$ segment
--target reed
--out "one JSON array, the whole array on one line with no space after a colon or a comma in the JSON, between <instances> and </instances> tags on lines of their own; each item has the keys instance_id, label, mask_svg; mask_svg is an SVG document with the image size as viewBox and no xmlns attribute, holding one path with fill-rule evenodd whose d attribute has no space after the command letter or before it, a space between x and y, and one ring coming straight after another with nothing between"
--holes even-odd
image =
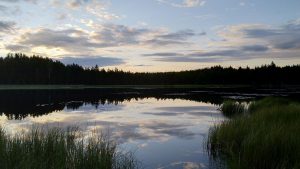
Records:
<instances>
[{"instance_id":1,"label":"reed","mask_svg":"<svg viewBox=\"0 0 300 169\"><path fill-rule=\"evenodd\" d=\"M0 127L0 168L3 169L132 169L137 168L137 162L131 153L123 153L117 150L117 144L105 135L94 131L89 134L88 137L84 137L83 133L76 128L72 127L65 130L58 128L47 129L39 127L34 127L28 132L24 132L13 135L9 135Z\"/></svg>"},{"instance_id":2,"label":"reed","mask_svg":"<svg viewBox=\"0 0 300 169\"><path fill-rule=\"evenodd\" d=\"M230 100L225 101L221 106L220 109L225 116L230 118L235 116L238 115L242 114L246 112L246 105L243 103L241 103L236 101Z\"/></svg>"},{"instance_id":3,"label":"reed","mask_svg":"<svg viewBox=\"0 0 300 169\"><path fill-rule=\"evenodd\" d=\"M300 106L299 102L295 102L290 100L277 98L267 98L262 100L251 103L248 109L249 115L247 116L237 116L220 124L216 125L210 129L207 144L208 150L213 159L220 160L227 164L228 168L237 169L300 169Z\"/></svg>"}]
</instances>

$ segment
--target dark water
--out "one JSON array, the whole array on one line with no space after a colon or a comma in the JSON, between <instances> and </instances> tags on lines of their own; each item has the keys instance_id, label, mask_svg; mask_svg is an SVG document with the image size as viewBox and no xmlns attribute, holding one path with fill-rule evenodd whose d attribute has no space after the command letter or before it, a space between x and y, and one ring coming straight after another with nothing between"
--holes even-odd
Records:
<instances>
[{"instance_id":1,"label":"dark water","mask_svg":"<svg viewBox=\"0 0 300 169\"><path fill-rule=\"evenodd\" d=\"M120 89L110 89L94 90L91 89L87 90L26 90L0 91L0 123L8 132L13 133L23 130L27 130L33 125L47 125L48 127L67 126L79 126L84 132L98 128L105 131L109 131L112 137L119 141L121 149L134 151L137 158L141 161L144 168L157 168L164 169L168 168L181 169L214 168L214 164L209 158L204 149L204 142L208 133L209 127L226 119L217 109L224 99L232 98L247 101L270 94L271 93L242 93L239 91L233 91L219 92L198 90L172 89L157 90L139 89L122 90Z\"/></svg>"}]
</instances>

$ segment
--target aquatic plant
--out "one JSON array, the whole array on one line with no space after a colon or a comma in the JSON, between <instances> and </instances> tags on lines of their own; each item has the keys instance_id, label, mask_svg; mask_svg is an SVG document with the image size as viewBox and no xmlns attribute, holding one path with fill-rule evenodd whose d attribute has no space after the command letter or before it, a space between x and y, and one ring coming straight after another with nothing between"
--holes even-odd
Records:
<instances>
[{"instance_id":1,"label":"aquatic plant","mask_svg":"<svg viewBox=\"0 0 300 169\"><path fill-rule=\"evenodd\" d=\"M231 100L228 100L224 102L220 107L221 112L227 117L231 117L245 113L247 110L246 104L235 101Z\"/></svg>"},{"instance_id":2,"label":"aquatic plant","mask_svg":"<svg viewBox=\"0 0 300 169\"><path fill-rule=\"evenodd\" d=\"M236 116L232 119L228 120L216 125L210 129L207 144L208 151L213 159L225 161L229 168L238 169L296 169L300 168L300 103L298 102L277 98L268 98L251 103L249 107L250 116Z\"/></svg>"},{"instance_id":3,"label":"aquatic plant","mask_svg":"<svg viewBox=\"0 0 300 169\"><path fill-rule=\"evenodd\" d=\"M34 127L28 132L23 132L12 135L8 134L4 129L0 128L0 168L3 169L132 169L137 168L137 162L131 152L125 153L118 151L116 143L107 136L98 132L92 132L87 136L82 134L84 133L73 127L66 130L58 128L47 129L39 127Z\"/></svg>"}]
</instances>

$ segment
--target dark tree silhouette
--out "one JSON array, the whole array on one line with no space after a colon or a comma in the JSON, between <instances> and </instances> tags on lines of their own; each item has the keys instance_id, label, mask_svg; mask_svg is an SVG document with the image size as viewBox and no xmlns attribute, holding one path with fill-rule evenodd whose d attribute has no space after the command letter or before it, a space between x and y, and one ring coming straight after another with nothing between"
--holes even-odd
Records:
<instances>
[{"instance_id":1,"label":"dark tree silhouette","mask_svg":"<svg viewBox=\"0 0 300 169\"><path fill-rule=\"evenodd\" d=\"M7 57L0 58L0 84L73 84L108 85L165 85L200 84L217 84L228 85L232 84L261 85L300 85L300 78L296 78L300 75L300 65L297 65L281 67L276 66L274 62L269 65L264 65L250 69L249 67L243 68L237 68L216 66L209 68L188 71L172 72L142 73L125 72L117 69L113 70L109 70L99 69L97 65L91 68L84 68L78 64L64 65L63 63L51 59L33 55L34 56L29 57L24 54L18 53L14 54L8 54Z\"/></svg>"}]
</instances>

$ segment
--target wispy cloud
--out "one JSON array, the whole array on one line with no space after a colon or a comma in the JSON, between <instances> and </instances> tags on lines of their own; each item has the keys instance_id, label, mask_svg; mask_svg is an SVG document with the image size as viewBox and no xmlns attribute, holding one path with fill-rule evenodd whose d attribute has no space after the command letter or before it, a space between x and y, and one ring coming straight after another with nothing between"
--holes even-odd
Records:
<instances>
[{"instance_id":1,"label":"wispy cloud","mask_svg":"<svg viewBox=\"0 0 300 169\"><path fill-rule=\"evenodd\" d=\"M300 20L295 20L280 26L248 24L230 26L220 30L218 35L226 41L212 42L210 44L210 49L196 51L174 52L174 50L171 52L168 51L162 52L143 54L143 56L152 57L154 61L165 62L225 62L242 60L259 59L265 58L282 59L288 60L297 58L300 51Z\"/></svg>"},{"instance_id":2,"label":"wispy cloud","mask_svg":"<svg viewBox=\"0 0 300 169\"><path fill-rule=\"evenodd\" d=\"M110 20L119 19L123 17L108 11L110 4L108 1L100 0L69 0L71 1L66 1L65 6L66 7L70 9L76 10L79 9L84 10L84 11L97 17L98 19L103 20ZM59 2L57 2L53 4L59 4Z\"/></svg>"},{"instance_id":3,"label":"wispy cloud","mask_svg":"<svg viewBox=\"0 0 300 169\"><path fill-rule=\"evenodd\" d=\"M6 11L7 9L7 7L3 5L0 4L0 11Z\"/></svg>"},{"instance_id":4,"label":"wispy cloud","mask_svg":"<svg viewBox=\"0 0 300 169\"><path fill-rule=\"evenodd\" d=\"M40 0L0 0L0 2L14 3L20 2L21 1L33 3L36 3Z\"/></svg>"},{"instance_id":5,"label":"wispy cloud","mask_svg":"<svg viewBox=\"0 0 300 169\"><path fill-rule=\"evenodd\" d=\"M100 25L93 26L93 31L89 31L75 28L63 29L56 30L43 28L28 30L15 39L13 44L6 45L6 49L11 50L16 49L20 49L40 47L44 47L50 49L55 48L74 53L79 53L93 51L100 48L133 46L141 48L154 47L161 47L173 45L185 45L193 43L188 40L189 39L200 35L191 30L180 30L176 32L163 31L159 29L141 28L128 27L128 26L112 24L104 24ZM3 23L2 30L10 30L13 24Z\"/></svg>"},{"instance_id":6,"label":"wispy cloud","mask_svg":"<svg viewBox=\"0 0 300 169\"><path fill-rule=\"evenodd\" d=\"M0 33L3 32L7 32L5 33L9 32L13 32L11 31L15 30L16 23L11 21L0 21Z\"/></svg>"},{"instance_id":7,"label":"wispy cloud","mask_svg":"<svg viewBox=\"0 0 300 169\"><path fill-rule=\"evenodd\" d=\"M98 30L96 31L92 37L94 39L98 41L99 42L104 44L104 46L120 46L138 44L140 43L140 38L153 31L153 30L142 28L136 28L128 27L123 25L109 24L98 25Z\"/></svg>"},{"instance_id":8,"label":"wispy cloud","mask_svg":"<svg viewBox=\"0 0 300 169\"><path fill-rule=\"evenodd\" d=\"M192 30L189 29L185 30L180 30L176 32L163 31L158 29L128 27L123 25L108 24L100 25L100 30L94 33L93 39L103 42L107 46L122 46L126 45L153 46L157 47L158 46L179 45L190 44L189 39L199 35Z\"/></svg>"},{"instance_id":9,"label":"wispy cloud","mask_svg":"<svg viewBox=\"0 0 300 169\"><path fill-rule=\"evenodd\" d=\"M61 30L41 29L37 29L39 30L35 30L32 32L27 32L21 36L18 42L19 45L25 45L32 48L42 46L49 48L60 48L69 51L80 51L87 50L95 46L98 46L98 44L91 42L88 37L88 34L80 30L72 29Z\"/></svg>"},{"instance_id":10,"label":"wispy cloud","mask_svg":"<svg viewBox=\"0 0 300 169\"><path fill-rule=\"evenodd\" d=\"M145 54L143 55L146 56L153 56L155 61L170 62L214 62L218 61L219 62L231 60L240 60L257 58L257 54L262 54L270 49L266 46L260 45L247 45L249 46L244 46L233 48L221 50L203 51L196 51L189 53L180 53L172 52Z\"/></svg>"},{"instance_id":11,"label":"wispy cloud","mask_svg":"<svg viewBox=\"0 0 300 169\"><path fill-rule=\"evenodd\" d=\"M249 52L264 52L268 50L269 48L267 46L261 45L250 45L246 46L242 46L241 49L242 51Z\"/></svg>"},{"instance_id":12,"label":"wispy cloud","mask_svg":"<svg viewBox=\"0 0 300 169\"><path fill-rule=\"evenodd\" d=\"M177 32L164 34L163 35L159 35L156 37L162 39L175 40L187 40L187 39L196 35L194 31L190 29L186 29L188 30L182 30Z\"/></svg>"},{"instance_id":13,"label":"wispy cloud","mask_svg":"<svg viewBox=\"0 0 300 169\"><path fill-rule=\"evenodd\" d=\"M98 65L99 67L108 66L113 66L123 64L126 62L123 59L119 58L110 57L96 56L63 56L58 59L58 60L65 64L73 64L73 63L84 66L85 67L94 67L92 66Z\"/></svg>"},{"instance_id":14,"label":"wispy cloud","mask_svg":"<svg viewBox=\"0 0 300 169\"><path fill-rule=\"evenodd\" d=\"M21 11L19 7L17 6L9 6L1 5L0 3L0 13L4 14L4 16L15 16L21 13Z\"/></svg>"},{"instance_id":15,"label":"wispy cloud","mask_svg":"<svg viewBox=\"0 0 300 169\"><path fill-rule=\"evenodd\" d=\"M85 5L91 1L89 0L71 0L67 1L67 3L68 7L73 8L78 8L84 5Z\"/></svg>"},{"instance_id":16,"label":"wispy cloud","mask_svg":"<svg viewBox=\"0 0 300 169\"><path fill-rule=\"evenodd\" d=\"M20 52L25 52L30 51L30 48L27 46L16 44L17 45L11 44L7 45L6 44L5 48L11 51Z\"/></svg>"},{"instance_id":17,"label":"wispy cloud","mask_svg":"<svg viewBox=\"0 0 300 169\"><path fill-rule=\"evenodd\" d=\"M273 47L279 49L300 49L300 20L296 20L288 23L280 27L275 28L265 27L247 28L247 27L240 30L244 35L247 38L253 38L261 40L266 40Z\"/></svg>"},{"instance_id":18,"label":"wispy cloud","mask_svg":"<svg viewBox=\"0 0 300 169\"><path fill-rule=\"evenodd\" d=\"M202 0L185 0L180 4L174 4L175 6L182 7L194 7L201 6L205 5L206 1Z\"/></svg>"},{"instance_id":19,"label":"wispy cloud","mask_svg":"<svg viewBox=\"0 0 300 169\"><path fill-rule=\"evenodd\" d=\"M183 2L179 3L173 0L156 0L160 3L163 3L168 4L175 7L180 7L187 8L196 7L203 6L207 3L206 2L205 0L183 0L181 1Z\"/></svg>"}]
</instances>

